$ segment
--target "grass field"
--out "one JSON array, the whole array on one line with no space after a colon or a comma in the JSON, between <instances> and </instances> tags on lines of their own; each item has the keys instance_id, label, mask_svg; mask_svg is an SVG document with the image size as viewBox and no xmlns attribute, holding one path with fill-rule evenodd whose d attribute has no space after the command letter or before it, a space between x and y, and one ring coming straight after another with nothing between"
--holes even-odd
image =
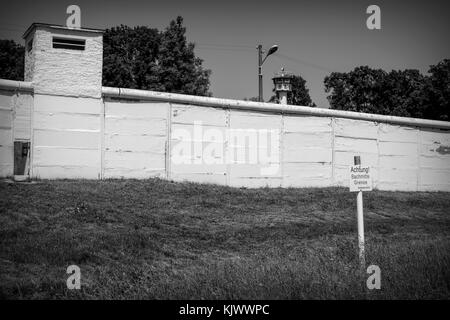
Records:
<instances>
[{"instance_id":1,"label":"grass field","mask_svg":"<svg viewBox=\"0 0 450 320\"><path fill-rule=\"evenodd\" d=\"M176 183L155 179L141 181L133 180L77 181L40 181L30 184L0 183L0 298L40 299L44 298L119 299L450 299L450 193L369 192L364 194L367 264L377 264L381 269L381 290L365 290L365 281L358 272L356 229L356 195L343 188L305 189L243 189L186 183ZM66 286L66 267L76 263L81 269L81 290L68 290Z\"/></svg>"}]
</instances>

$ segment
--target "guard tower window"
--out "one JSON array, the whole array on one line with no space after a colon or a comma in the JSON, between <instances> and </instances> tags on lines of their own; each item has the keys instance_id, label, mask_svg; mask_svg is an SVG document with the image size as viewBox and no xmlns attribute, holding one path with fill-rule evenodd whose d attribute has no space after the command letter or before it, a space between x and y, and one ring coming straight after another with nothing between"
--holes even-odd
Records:
<instances>
[{"instance_id":1,"label":"guard tower window","mask_svg":"<svg viewBox=\"0 0 450 320\"><path fill-rule=\"evenodd\" d=\"M71 39L65 38L53 37L53 48L59 49L80 50L85 50L85 40L83 39Z\"/></svg>"}]
</instances>

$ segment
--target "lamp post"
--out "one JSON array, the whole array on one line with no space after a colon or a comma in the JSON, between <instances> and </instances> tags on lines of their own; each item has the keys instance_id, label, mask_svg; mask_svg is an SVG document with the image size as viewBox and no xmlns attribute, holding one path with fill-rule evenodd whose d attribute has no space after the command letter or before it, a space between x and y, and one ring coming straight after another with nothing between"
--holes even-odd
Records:
<instances>
[{"instance_id":1,"label":"lamp post","mask_svg":"<svg viewBox=\"0 0 450 320\"><path fill-rule=\"evenodd\" d=\"M263 54L262 45L258 45L257 47L258 53L258 101L261 102L263 101L263 86L262 81L263 83L262 66L263 64L269 55L270 55L277 51L278 47L277 45L273 45L269 50L263 60L262 56Z\"/></svg>"}]
</instances>

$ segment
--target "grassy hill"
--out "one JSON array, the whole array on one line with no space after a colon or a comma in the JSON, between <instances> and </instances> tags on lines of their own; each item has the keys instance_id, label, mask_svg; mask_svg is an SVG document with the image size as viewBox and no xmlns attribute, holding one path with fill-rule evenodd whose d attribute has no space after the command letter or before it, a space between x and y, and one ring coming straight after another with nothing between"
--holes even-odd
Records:
<instances>
[{"instance_id":1,"label":"grassy hill","mask_svg":"<svg viewBox=\"0 0 450 320\"><path fill-rule=\"evenodd\" d=\"M343 188L305 189L245 189L188 183L179 183L153 179L149 180L61 181L40 181L30 184L0 183L0 298L47 298L182 299L386 299L415 298L448 299L450 295L450 193L369 192L364 194L367 265L374 264L381 268L381 290L365 291L365 278L361 278L358 272L356 229L356 195ZM74 263L81 268L81 290L68 290L66 268Z\"/></svg>"}]
</instances>

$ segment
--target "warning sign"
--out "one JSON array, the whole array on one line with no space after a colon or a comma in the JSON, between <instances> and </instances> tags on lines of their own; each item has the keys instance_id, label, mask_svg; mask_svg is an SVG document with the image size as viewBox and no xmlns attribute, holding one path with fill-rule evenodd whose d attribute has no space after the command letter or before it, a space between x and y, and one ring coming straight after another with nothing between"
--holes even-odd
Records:
<instances>
[{"instance_id":1,"label":"warning sign","mask_svg":"<svg viewBox=\"0 0 450 320\"><path fill-rule=\"evenodd\" d=\"M372 180L370 168L371 167L367 166L356 165L350 167L350 192L367 191L372 191Z\"/></svg>"}]
</instances>

